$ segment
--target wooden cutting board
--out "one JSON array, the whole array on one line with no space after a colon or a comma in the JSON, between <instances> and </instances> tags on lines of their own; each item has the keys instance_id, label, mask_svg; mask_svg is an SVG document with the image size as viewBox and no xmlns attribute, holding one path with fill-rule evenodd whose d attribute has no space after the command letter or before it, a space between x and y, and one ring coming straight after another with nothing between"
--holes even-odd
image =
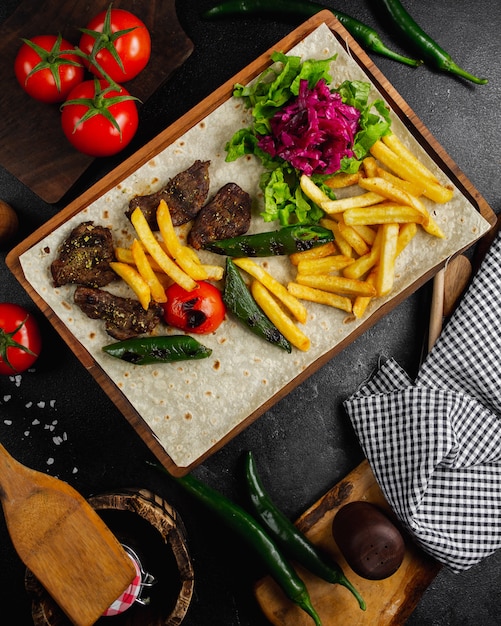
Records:
<instances>
[{"instance_id":1,"label":"wooden cutting board","mask_svg":"<svg viewBox=\"0 0 501 626\"><path fill-rule=\"evenodd\" d=\"M85 26L94 15L108 7L110 0L52 0L48 3L37 0L25 0L0 28L0 57L2 61L2 87L0 94L0 164L48 203L58 202L92 162L93 158L79 153L68 143L61 130L59 106L40 103L30 98L19 86L12 69L17 52L21 44L20 37L28 38L40 34L55 34L59 32L72 43L78 44L80 34L78 29ZM175 0L114 0L113 6L131 11L141 18L150 30L152 42L152 53L148 66L132 81L125 84L126 88L143 102L189 57L194 47L178 22L175 7Z\"/></svg>"},{"instance_id":2,"label":"wooden cutting board","mask_svg":"<svg viewBox=\"0 0 501 626\"><path fill-rule=\"evenodd\" d=\"M342 556L332 536L331 527L334 516L341 507L351 501L362 500L373 503L385 509L394 518L368 463L364 461L347 476L331 489L300 517L296 524L314 544L320 546L338 562L349 579L360 592L368 608L362 611L353 595L344 587L327 583L298 567L298 572L306 583L314 606L321 618L323 626L396 626L403 625L415 608L424 592L441 568L440 564L421 551L406 537L406 553L402 564L395 574L383 581L371 581L361 578L352 571ZM259 580L255 588L256 598L268 620L276 626L309 626L313 623L310 617L288 599L270 576Z\"/></svg>"}]
</instances>

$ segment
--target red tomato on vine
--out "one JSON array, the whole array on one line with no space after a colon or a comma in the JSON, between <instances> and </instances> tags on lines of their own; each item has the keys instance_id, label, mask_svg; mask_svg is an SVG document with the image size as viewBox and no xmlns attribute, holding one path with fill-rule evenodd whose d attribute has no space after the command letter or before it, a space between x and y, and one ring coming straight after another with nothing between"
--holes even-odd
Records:
<instances>
[{"instance_id":1,"label":"red tomato on vine","mask_svg":"<svg viewBox=\"0 0 501 626\"><path fill-rule=\"evenodd\" d=\"M69 142L82 153L97 157L109 156L117 153L128 145L137 131L139 119L134 97L123 87L118 91L104 81L96 79L82 82L70 92L67 99L62 106L61 122L63 131Z\"/></svg>"},{"instance_id":2,"label":"red tomato on vine","mask_svg":"<svg viewBox=\"0 0 501 626\"><path fill-rule=\"evenodd\" d=\"M17 54L14 64L14 71L19 84L32 98L47 103L63 102L71 90L84 79L84 69L82 59L73 53L74 46L60 35L40 35L29 39L22 39L23 43Z\"/></svg>"},{"instance_id":3,"label":"red tomato on vine","mask_svg":"<svg viewBox=\"0 0 501 626\"><path fill-rule=\"evenodd\" d=\"M25 309L17 304L9 303L0 303L0 375L12 375L23 372L33 365L39 356L42 345L40 330L36 319Z\"/></svg>"},{"instance_id":4,"label":"red tomato on vine","mask_svg":"<svg viewBox=\"0 0 501 626\"><path fill-rule=\"evenodd\" d=\"M90 71L96 75L120 83L128 81L138 75L148 63L151 53L151 40L149 32L145 24L137 17L128 11L121 9L113 9L110 4L108 9L99 13L87 24L86 28L80 29L83 33L79 45L80 50L90 57L91 61L89 65ZM97 62L98 66L92 63L93 59Z\"/></svg>"}]
</instances>

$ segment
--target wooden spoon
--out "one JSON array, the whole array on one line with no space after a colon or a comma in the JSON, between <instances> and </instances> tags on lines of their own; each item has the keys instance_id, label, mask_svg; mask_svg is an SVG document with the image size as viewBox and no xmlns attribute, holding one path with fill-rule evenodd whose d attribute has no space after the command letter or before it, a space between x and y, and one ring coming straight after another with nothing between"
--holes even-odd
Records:
<instances>
[{"instance_id":1,"label":"wooden spoon","mask_svg":"<svg viewBox=\"0 0 501 626\"><path fill-rule=\"evenodd\" d=\"M464 255L459 255L453 259L435 275L433 283L433 289L429 323L428 340L428 352L431 350L441 332L444 318L448 317L451 315L469 283L472 272L472 267L468 258Z\"/></svg>"},{"instance_id":2,"label":"wooden spoon","mask_svg":"<svg viewBox=\"0 0 501 626\"><path fill-rule=\"evenodd\" d=\"M135 576L135 569L132 562L118 541L99 516L80 494L65 482L24 466L10 456L0 443L0 496L10 537L19 556L76 626L89 626L95 623L106 609L120 596Z\"/></svg>"}]
</instances>

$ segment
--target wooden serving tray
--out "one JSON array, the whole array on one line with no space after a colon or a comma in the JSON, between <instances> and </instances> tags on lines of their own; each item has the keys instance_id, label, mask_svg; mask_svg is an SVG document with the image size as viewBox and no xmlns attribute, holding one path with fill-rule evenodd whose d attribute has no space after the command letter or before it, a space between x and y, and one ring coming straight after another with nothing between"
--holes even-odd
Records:
<instances>
[{"instance_id":1,"label":"wooden serving tray","mask_svg":"<svg viewBox=\"0 0 501 626\"><path fill-rule=\"evenodd\" d=\"M346 477L330 490L299 518L296 525L312 542L320 547L339 563L348 578L360 592L367 605L366 611L362 611L353 595L344 587L327 583L303 569L297 569L307 586L313 605L318 612L324 626L399 626L404 624L417 605L423 593L441 569L441 565L416 547L405 535L406 551L402 564L395 574L381 581L371 581L360 577L352 571L341 554L332 536L331 527L336 512L348 502L361 500L370 502L386 510L391 517L391 511L376 481L368 462L364 461ZM276 626L312 626L311 618L286 597L272 578L266 576L255 585L255 596L268 620Z\"/></svg>"},{"instance_id":2,"label":"wooden serving tray","mask_svg":"<svg viewBox=\"0 0 501 626\"><path fill-rule=\"evenodd\" d=\"M72 43L78 44L80 34L77 28L84 27L93 16L108 7L110 0L64 0L45 2L38 0L24 0L10 18L0 26L0 54L5 72L0 95L0 164L49 204L56 202L65 194L92 162L93 158L79 153L69 144L61 130L59 105L49 105L35 101L20 88L13 72L6 69L13 67L15 58L21 44L21 37L28 38L41 34L61 34ZM149 29L152 41L152 55L146 68L134 79L123 85L144 103L153 93L190 55L194 46L179 24L175 8L175 0L141 2L136 0L114 0L113 6L131 11L140 17Z\"/></svg>"},{"instance_id":3,"label":"wooden serving tray","mask_svg":"<svg viewBox=\"0 0 501 626\"><path fill-rule=\"evenodd\" d=\"M329 11L323 11L301 25L168 128L89 189L11 251L7 258L8 266L79 359L121 411L159 460L174 474L185 474L224 445L315 371L337 354L432 277L445 263L447 259L424 271L408 286L393 296L334 345L328 345L326 350L317 358L296 369L293 376L275 392L261 395L258 403L250 407L247 401L245 415L224 434L205 439L206 448L192 455L192 459L183 463L175 462L156 434L91 354L75 337L60 318L25 277L19 257L34 247L105 194L117 190L122 193L124 181L146 163L150 165L161 152L184 141L184 135L197 127L205 127L203 120L230 99L235 83L247 83L269 66L271 52L278 50L288 52L322 24L327 26L341 45L386 98L396 115L406 128L473 206L492 225L495 221L495 214L484 199L355 41ZM228 411L229 401L221 412ZM169 440L169 446L176 446L175 442ZM454 254L461 252L463 248L454 250Z\"/></svg>"}]
</instances>

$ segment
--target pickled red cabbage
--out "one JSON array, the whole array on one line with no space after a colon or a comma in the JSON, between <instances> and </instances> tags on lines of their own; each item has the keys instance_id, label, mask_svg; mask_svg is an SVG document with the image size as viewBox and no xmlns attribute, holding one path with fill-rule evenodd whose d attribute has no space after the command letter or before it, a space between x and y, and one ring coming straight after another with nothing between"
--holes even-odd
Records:
<instances>
[{"instance_id":1,"label":"pickled red cabbage","mask_svg":"<svg viewBox=\"0 0 501 626\"><path fill-rule=\"evenodd\" d=\"M271 133L261 138L258 143L259 147L273 158L279 156L299 171L309 176L313 174L331 174L340 170L342 157L354 157L353 148L355 135L359 129L360 110L344 103L339 93L331 92L325 80L321 78L311 90L307 80L301 80L298 96L274 115L270 121Z\"/></svg>"}]
</instances>

